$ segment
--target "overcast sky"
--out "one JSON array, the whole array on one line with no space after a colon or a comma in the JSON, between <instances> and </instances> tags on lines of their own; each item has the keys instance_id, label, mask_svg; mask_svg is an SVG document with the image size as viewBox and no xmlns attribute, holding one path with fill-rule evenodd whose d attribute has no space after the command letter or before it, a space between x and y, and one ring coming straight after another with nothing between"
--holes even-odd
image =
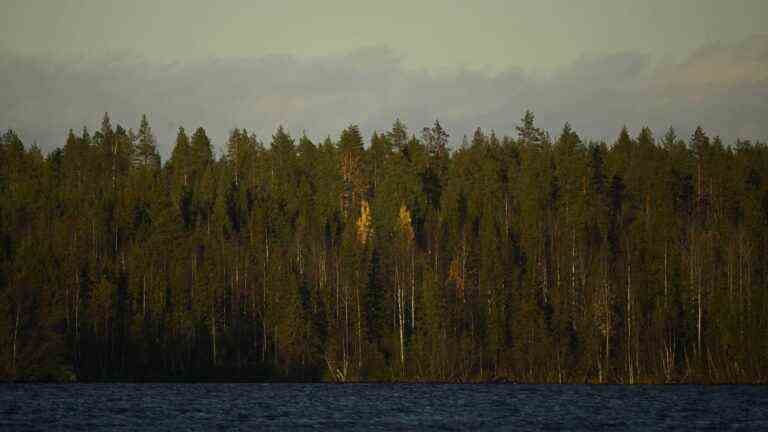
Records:
<instances>
[{"instance_id":1,"label":"overcast sky","mask_svg":"<svg viewBox=\"0 0 768 432\"><path fill-rule=\"evenodd\" d=\"M74 0L0 0L0 129L17 128L27 143L36 139L45 150L62 145L67 128L96 127L105 110L119 122L134 128L142 111L149 114L163 154L167 154L177 126L205 126L220 146L231 127L247 127L267 140L279 122L296 134L304 130L312 137L334 136L349 123L358 123L366 133L388 127L398 116L415 131L439 117L457 140L476 126L511 133L525 108L532 108L544 127L555 132L567 120L586 137L611 139L624 123L634 130L647 124L659 132L673 124L685 134L699 122L728 141L740 137L766 140L768 129L768 36L764 34L768 15L768 0L674 0L398 1L322 1Z\"/></svg>"}]
</instances>

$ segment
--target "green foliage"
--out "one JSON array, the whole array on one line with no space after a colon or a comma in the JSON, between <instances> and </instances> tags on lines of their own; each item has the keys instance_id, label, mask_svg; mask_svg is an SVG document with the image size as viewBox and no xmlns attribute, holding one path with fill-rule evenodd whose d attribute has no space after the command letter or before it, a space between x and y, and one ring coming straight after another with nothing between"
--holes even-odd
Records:
<instances>
[{"instance_id":1,"label":"green foliage","mask_svg":"<svg viewBox=\"0 0 768 432\"><path fill-rule=\"evenodd\" d=\"M374 132L367 146L356 124L342 130L338 139L314 143L304 134L296 140L280 126L266 146L246 129L233 129L218 160L203 127L190 136L180 127L169 160L162 166L148 119L143 115L136 133L103 117L99 131L68 132L63 147L45 156L10 130L0 135L0 378L32 380L171 379L418 380L460 381L499 380L538 382L765 382L768 365L768 293L768 145L740 140L731 147L697 127L687 143L670 128L659 140L645 127L634 138L624 126L613 144L584 141L568 123L554 140L536 125L533 113L526 111L513 138L478 129L459 148L451 150L447 130L437 121L415 138L398 118L389 132Z\"/></svg>"}]
</instances>

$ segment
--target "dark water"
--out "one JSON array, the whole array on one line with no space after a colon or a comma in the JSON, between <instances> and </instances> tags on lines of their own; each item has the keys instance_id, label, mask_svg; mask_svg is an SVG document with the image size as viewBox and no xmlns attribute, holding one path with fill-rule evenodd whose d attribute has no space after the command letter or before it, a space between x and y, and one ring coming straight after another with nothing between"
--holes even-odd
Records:
<instances>
[{"instance_id":1,"label":"dark water","mask_svg":"<svg viewBox=\"0 0 768 432\"><path fill-rule=\"evenodd\" d=\"M332 430L715 430L745 430L768 431L768 388L757 386L551 386L519 385L398 385L372 384L344 385L306 384L117 384L17 385L0 385L0 430L282 430L305 429Z\"/></svg>"}]
</instances>

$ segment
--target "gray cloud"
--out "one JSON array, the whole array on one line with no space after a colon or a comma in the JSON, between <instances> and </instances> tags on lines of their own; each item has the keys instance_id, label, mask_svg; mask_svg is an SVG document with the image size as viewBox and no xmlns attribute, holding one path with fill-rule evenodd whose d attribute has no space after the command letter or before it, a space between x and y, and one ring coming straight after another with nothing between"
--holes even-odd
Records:
<instances>
[{"instance_id":1,"label":"gray cloud","mask_svg":"<svg viewBox=\"0 0 768 432\"><path fill-rule=\"evenodd\" d=\"M258 58L230 58L193 62L160 64L123 57L116 60L52 62L6 53L0 61L0 128L18 129L27 143L36 140L45 151L64 144L67 128L97 127L103 112L108 111L116 123L134 127L141 113L148 113L163 154L168 155L176 130L181 124L190 130L202 124L219 146L223 144L230 129L244 126L267 141L279 123L298 135L303 129L312 137L334 136L350 123L358 123L365 133L388 128L398 116L415 132L438 117L449 129L455 142L478 126L502 133L512 133L524 109L534 109L540 124L554 135L567 120L585 137L612 140L624 123L634 129L647 125L659 133L673 125L684 135L699 123L728 142L740 137L765 140L768 132L768 35L757 35L734 45L713 45L701 48L679 63L656 65L647 54L633 53L583 56L569 66L542 75L514 69L495 74L465 69L453 71L415 71L404 68L399 53L383 46L366 47L344 55L324 57L267 56Z\"/></svg>"}]
</instances>

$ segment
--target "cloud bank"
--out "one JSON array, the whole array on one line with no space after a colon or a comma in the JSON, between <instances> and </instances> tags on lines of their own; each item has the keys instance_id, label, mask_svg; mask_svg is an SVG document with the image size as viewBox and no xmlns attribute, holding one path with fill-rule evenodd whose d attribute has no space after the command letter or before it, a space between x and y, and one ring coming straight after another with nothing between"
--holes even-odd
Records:
<instances>
[{"instance_id":1,"label":"cloud bank","mask_svg":"<svg viewBox=\"0 0 768 432\"><path fill-rule=\"evenodd\" d=\"M700 124L729 143L738 138L766 140L768 130L768 35L756 35L735 45L706 45L678 63L656 64L648 55L630 52L602 55L585 55L565 68L541 73L512 69L494 74L465 69L450 71L415 71L404 68L399 53L385 46L366 47L345 55L309 58L281 56L160 64L124 57L119 60L48 61L7 53L0 57L0 129L14 128L29 145L35 140L45 151L63 145L68 128L97 127L104 112L109 112L114 122L135 127L142 112L149 114L162 155L168 156L177 128L204 126L219 147L223 145L230 129L244 126L267 142L279 123L296 135L304 131L315 139L336 135L351 123L358 124L365 133L389 128L396 117L403 119L413 132L439 118L448 129L455 143L478 126L501 133L512 133L524 109L533 109L540 125L555 134L567 120L586 138L613 140L622 124L634 130L646 124L659 134L672 125L684 135Z\"/></svg>"}]
</instances>

